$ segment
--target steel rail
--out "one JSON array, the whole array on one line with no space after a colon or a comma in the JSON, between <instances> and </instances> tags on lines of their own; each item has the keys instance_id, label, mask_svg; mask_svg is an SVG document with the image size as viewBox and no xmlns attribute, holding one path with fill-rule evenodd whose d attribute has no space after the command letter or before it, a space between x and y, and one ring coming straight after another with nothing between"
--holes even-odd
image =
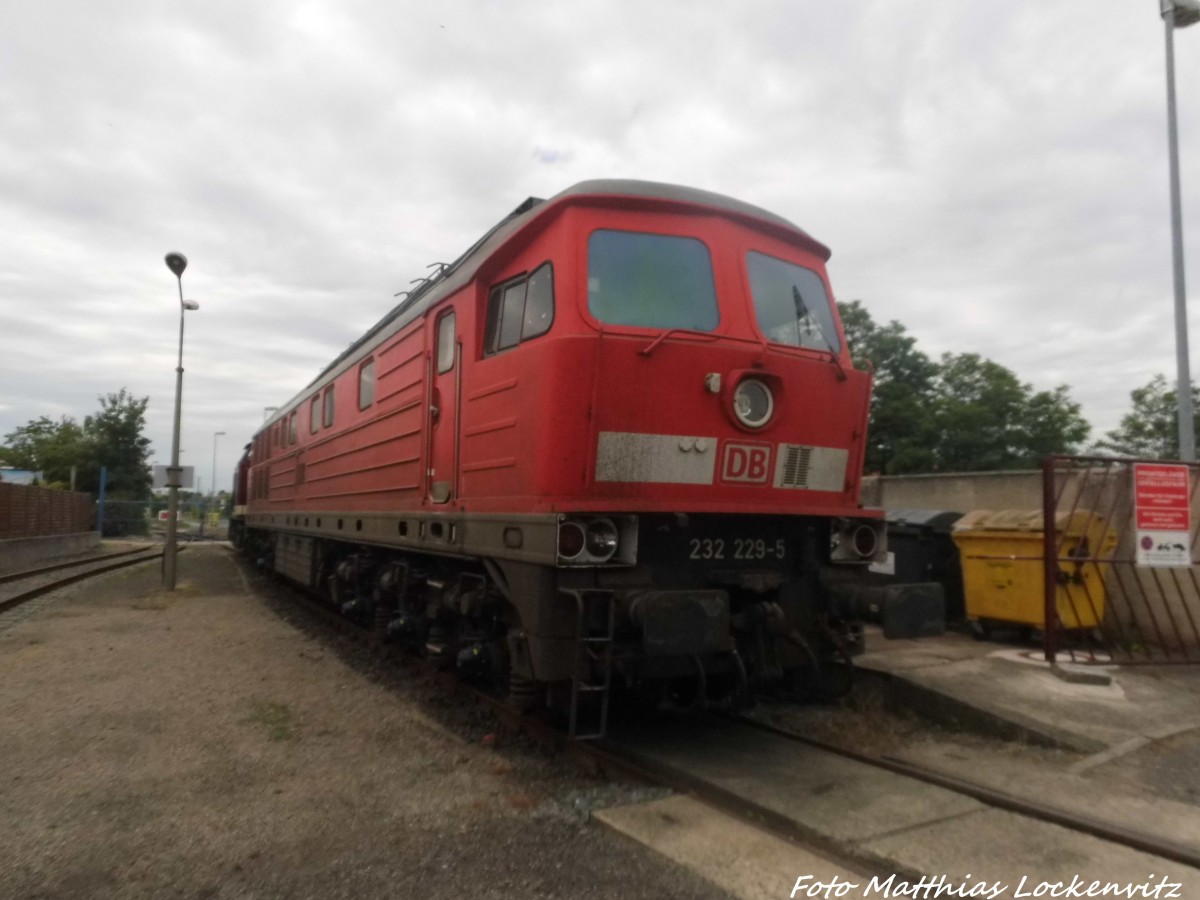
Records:
<instances>
[{"instance_id":1,"label":"steel rail","mask_svg":"<svg viewBox=\"0 0 1200 900\"><path fill-rule=\"evenodd\" d=\"M101 554L84 559L52 565L0 575L0 584L3 584L59 570L76 567L146 552L155 549L154 545L141 548L113 553Z\"/></svg>"},{"instance_id":2,"label":"steel rail","mask_svg":"<svg viewBox=\"0 0 1200 900\"><path fill-rule=\"evenodd\" d=\"M1121 827L1095 817L1074 812L910 763L888 756L875 756L848 749L782 729L773 725L737 716L727 716L731 721L827 752L968 796L985 804L1082 833L1159 857L1200 869L1200 852L1197 848L1142 831Z\"/></svg>"},{"instance_id":3,"label":"steel rail","mask_svg":"<svg viewBox=\"0 0 1200 900\"><path fill-rule=\"evenodd\" d=\"M38 597L97 575L161 558L164 554L165 550L159 550L148 555L141 555L131 559L125 559L82 572L78 572L33 588L0 601L0 613L4 613ZM187 545L178 548L178 552L183 552Z\"/></svg>"}]
</instances>

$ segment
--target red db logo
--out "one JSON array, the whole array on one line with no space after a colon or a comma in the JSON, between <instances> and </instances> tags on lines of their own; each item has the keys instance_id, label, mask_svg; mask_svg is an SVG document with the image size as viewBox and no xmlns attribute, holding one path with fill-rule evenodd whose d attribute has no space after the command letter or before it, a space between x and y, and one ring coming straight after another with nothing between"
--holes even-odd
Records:
<instances>
[{"instance_id":1,"label":"red db logo","mask_svg":"<svg viewBox=\"0 0 1200 900\"><path fill-rule=\"evenodd\" d=\"M770 444L749 444L727 443L725 447L721 473L721 480L725 482L750 483L764 483L768 480L771 449Z\"/></svg>"}]
</instances>

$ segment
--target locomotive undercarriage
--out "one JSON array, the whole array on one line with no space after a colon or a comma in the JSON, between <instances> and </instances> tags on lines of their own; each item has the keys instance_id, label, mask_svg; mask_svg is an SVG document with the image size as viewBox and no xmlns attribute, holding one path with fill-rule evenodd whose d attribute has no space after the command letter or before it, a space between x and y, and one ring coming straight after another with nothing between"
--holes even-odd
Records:
<instances>
[{"instance_id":1,"label":"locomotive undercarriage","mask_svg":"<svg viewBox=\"0 0 1200 900\"><path fill-rule=\"evenodd\" d=\"M836 615L830 585L839 582L829 562L829 524L818 519L780 532L777 520L750 523L763 533L780 534L781 559L704 558L709 522L674 516L645 517L638 555L658 562L616 567L557 567L523 562L415 552L257 529L248 529L242 545L265 566L309 589L382 641L400 645L458 669L464 677L508 695L514 704L526 708L545 706L572 710L607 702L612 690L629 689L663 704L691 709L744 706L763 689L823 699L848 690L852 656L861 648L861 626L849 616ZM694 548L682 562L668 547Z\"/></svg>"},{"instance_id":2,"label":"locomotive undercarriage","mask_svg":"<svg viewBox=\"0 0 1200 900\"><path fill-rule=\"evenodd\" d=\"M506 694L518 708L547 707L570 710L572 734L581 710L597 709L602 733L610 692L625 689L666 706L689 709L746 707L759 691L778 691L793 696L828 698L850 689L853 656L862 648L862 630L853 609L838 602L843 583L855 586L858 567L831 565L829 521L758 517L740 522L738 533L752 535L728 541L711 537L729 524L717 517L643 516L637 557L652 561L620 566L554 566L510 560L415 552L263 529L247 528L240 545L264 566L312 591L383 642L393 643L455 668L468 679Z\"/></svg>"}]
</instances>

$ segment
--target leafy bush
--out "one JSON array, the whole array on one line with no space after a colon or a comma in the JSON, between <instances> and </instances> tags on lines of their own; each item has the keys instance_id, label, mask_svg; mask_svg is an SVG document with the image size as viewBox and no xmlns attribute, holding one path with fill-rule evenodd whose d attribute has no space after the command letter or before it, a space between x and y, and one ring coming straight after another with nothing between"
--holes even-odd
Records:
<instances>
[{"instance_id":1,"label":"leafy bush","mask_svg":"<svg viewBox=\"0 0 1200 900\"><path fill-rule=\"evenodd\" d=\"M140 501L116 500L107 500L104 506L104 516L102 537L140 536L149 534L149 522L147 516L147 503Z\"/></svg>"}]
</instances>

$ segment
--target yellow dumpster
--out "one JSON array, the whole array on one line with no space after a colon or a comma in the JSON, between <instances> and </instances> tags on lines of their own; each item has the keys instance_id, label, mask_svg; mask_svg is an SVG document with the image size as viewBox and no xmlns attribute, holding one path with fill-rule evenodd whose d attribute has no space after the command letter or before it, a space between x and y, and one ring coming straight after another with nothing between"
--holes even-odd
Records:
<instances>
[{"instance_id":1,"label":"yellow dumpster","mask_svg":"<svg viewBox=\"0 0 1200 900\"><path fill-rule=\"evenodd\" d=\"M1045 627L1043 516L1041 510L981 510L969 513L955 523L952 537L959 550L963 575L966 617L977 630L985 630L992 621L1039 628ZM1102 517L1088 510L1077 510L1073 513L1061 512L1056 518L1059 553L1059 582L1056 593L1057 614L1065 629L1091 629L1099 626L1104 616L1106 594L1104 584L1107 565L1093 560L1110 557L1117 540L1116 532Z\"/></svg>"}]
</instances>

